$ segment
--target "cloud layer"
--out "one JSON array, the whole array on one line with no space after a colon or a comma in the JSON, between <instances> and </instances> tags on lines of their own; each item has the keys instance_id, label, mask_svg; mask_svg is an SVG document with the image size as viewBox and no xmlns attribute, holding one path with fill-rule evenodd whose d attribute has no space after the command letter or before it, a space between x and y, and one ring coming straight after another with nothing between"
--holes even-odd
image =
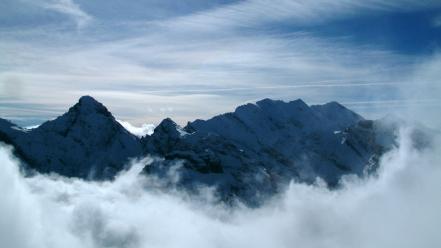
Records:
<instances>
[{"instance_id":1,"label":"cloud layer","mask_svg":"<svg viewBox=\"0 0 441 248\"><path fill-rule=\"evenodd\" d=\"M0 204L0 238L2 246L21 248L80 247L92 248L105 247L276 247L348 247L437 247L441 245L437 225L441 217L440 211L441 199L437 191L441 186L440 147L422 152L414 151L404 129L399 148L383 156L379 176L366 179L347 178L343 190L331 191L321 187L292 183L285 193L258 209L239 207L232 208L210 203L208 194L201 199L186 195L178 190L167 193L156 191L152 186L152 179L137 176L142 164L134 162L132 169L121 175L113 182L96 183L42 175L24 179L19 173L17 161L13 159L7 149L1 147L0 156L3 168L0 178L2 197Z\"/></svg>"}]
</instances>

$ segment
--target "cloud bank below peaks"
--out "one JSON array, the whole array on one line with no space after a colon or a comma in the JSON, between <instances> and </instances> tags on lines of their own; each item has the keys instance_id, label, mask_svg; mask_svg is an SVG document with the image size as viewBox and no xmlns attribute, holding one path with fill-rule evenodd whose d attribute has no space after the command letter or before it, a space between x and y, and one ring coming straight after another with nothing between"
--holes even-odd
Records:
<instances>
[{"instance_id":1,"label":"cloud bank below peaks","mask_svg":"<svg viewBox=\"0 0 441 248\"><path fill-rule=\"evenodd\" d=\"M0 239L5 247L27 248L76 247L96 248L107 247L267 247L290 247L294 244L301 247L324 247L328 248L363 247L437 247L441 245L437 226L440 215L441 198L436 190L441 187L440 146L422 152L414 150L405 132L402 134L399 147L383 157L378 177L363 179L347 178L343 189L332 191L319 186L291 183L288 189L266 205L256 209L241 207L229 207L195 199L178 190L166 193L152 189L152 179L138 176L143 164L135 162L129 171L122 174L113 182L98 183L43 175L27 178L23 178L18 171L18 161L12 158L8 149L1 148L0 155L3 171L0 175L0 184L2 191L2 200L0 204Z\"/></svg>"}]
</instances>

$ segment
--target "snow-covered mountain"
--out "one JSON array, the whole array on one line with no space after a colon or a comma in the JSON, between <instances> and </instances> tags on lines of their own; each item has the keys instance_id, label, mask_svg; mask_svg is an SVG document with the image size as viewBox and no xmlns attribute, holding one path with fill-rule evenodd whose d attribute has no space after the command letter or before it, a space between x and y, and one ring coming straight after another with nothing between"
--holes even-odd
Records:
<instances>
[{"instance_id":1,"label":"snow-covered mountain","mask_svg":"<svg viewBox=\"0 0 441 248\"><path fill-rule=\"evenodd\" d=\"M144 169L146 173L165 176L172 167L180 176L178 184L191 189L197 189L199 185L216 186L221 199L233 199L237 196L251 203L258 203L261 199L278 191L292 179L302 182L313 183L319 177L331 187L335 187L343 175L353 174L361 176L375 169L380 155L394 145L396 128L386 129L377 122L367 120L336 102L313 106L309 106L301 100L287 102L265 99L253 104L249 104L238 107L234 112L220 115L208 120L197 120L182 128L169 119L164 120L155 130L154 134L141 139L146 153L155 153L167 160L151 164ZM380 143L378 133L386 133ZM182 161L181 166L176 161Z\"/></svg>"},{"instance_id":2,"label":"snow-covered mountain","mask_svg":"<svg viewBox=\"0 0 441 248\"><path fill-rule=\"evenodd\" d=\"M110 178L123 169L131 157L139 156L141 152L141 146L138 138L124 129L104 106L91 97L85 96L80 98L79 102L70 108L68 112L54 120L46 122L34 129L29 130L23 129L4 120L0 121L0 139L14 146L16 152L27 164L31 168L39 172L47 173L51 172L70 177L78 177L88 179L105 179Z\"/></svg>"},{"instance_id":3,"label":"snow-covered mountain","mask_svg":"<svg viewBox=\"0 0 441 248\"><path fill-rule=\"evenodd\" d=\"M301 100L286 102L267 99L238 107L234 112L220 115L208 120L196 120L181 128L170 119L163 120L155 129L152 135L139 138L125 130L104 106L89 96L84 96L65 114L34 129L29 130L21 128L5 120L0 119L0 140L13 146L17 155L31 168L42 173L57 173L64 176L88 179L111 179L126 165L130 158L152 155L163 158L145 166L143 173L155 175L165 182L169 182L190 190L197 190L201 185L215 187L221 199L230 200L237 197L251 204L258 203L261 199L278 191L291 180L312 183L319 177L331 187L336 187L342 176L350 174L361 176L376 169L378 158L395 144L397 127L382 121L367 120L336 102L321 105L309 106ZM178 180L170 178L170 171L177 172Z\"/></svg>"}]
</instances>

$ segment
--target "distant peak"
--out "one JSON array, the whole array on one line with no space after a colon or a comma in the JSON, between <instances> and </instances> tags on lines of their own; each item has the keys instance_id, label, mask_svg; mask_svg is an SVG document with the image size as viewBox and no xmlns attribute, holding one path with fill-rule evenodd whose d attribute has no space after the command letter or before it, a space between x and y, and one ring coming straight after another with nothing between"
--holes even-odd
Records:
<instances>
[{"instance_id":1,"label":"distant peak","mask_svg":"<svg viewBox=\"0 0 441 248\"><path fill-rule=\"evenodd\" d=\"M163 119L159 125L160 126L168 126L175 127L178 125L170 118L167 118Z\"/></svg>"},{"instance_id":2,"label":"distant peak","mask_svg":"<svg viewBox=\"0 0 441 248\"><path fill-rule=\"evenodd\" d=\"M156 131L163 132L174 132L178 129L178 125L171 119L169 118L165 118L165 119L161 121L161 123L154 129L155 133Z\"/></svg>"},{"instance_id":3,"label":"distant peak","mask_svg":"<svg viewBox=\"0 0 441 248\"><path fill-rule=\"evenodd\" d=\"M171 119L169 118L165 118L167 119L162 120L160 124L154 129L154 131L153 135L167 135L167 136L176 138L181 136L181 128Z\"/></svg>"}]
</instances>

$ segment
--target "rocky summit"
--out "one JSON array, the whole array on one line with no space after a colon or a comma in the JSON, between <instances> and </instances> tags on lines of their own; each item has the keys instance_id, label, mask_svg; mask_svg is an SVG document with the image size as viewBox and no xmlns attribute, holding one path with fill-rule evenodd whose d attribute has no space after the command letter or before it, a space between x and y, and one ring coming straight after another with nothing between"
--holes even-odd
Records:
<instances>
[{"instance_id":1,"label":"rocky summit","mask_svg":"<svg viewBox=\"0 0 441 248\"><path fill-rule=\"evenodd\" d=\"M191 191L198 190L202 185L215 188L220 200L228 201L239 200L251 204L257 204L269 196L280 191L291 180L307 183L314 183L319 178L330 187L337 187L341 178L346 175L364 176L376 170L380 156L396 144L397 127L389 122L378 120L367 120L336 102L309 106L301 100L288 102L266 99L239 107L233 112L216 116L208 120L196 120L181 127L168 118L162 121L155 129L153 134L140 138L130 133L119 124L106 107L89 96L84 96L62 116L46 122L34 129L24 129L6 120L0 119L0 141L13 146L15 153L24 163L27 169L40 173L54 173L68 177L76 177L88 180L106 180L114 178L117 173L125 169L129 164L130 159L151 156L162 158L146 165L141 173L155 176L167 183ZM171 170L179 176L170 179Z\"/></svg>"},{"instance_id":2,"label":"rocky summit","mask_svg":"<svg viewBox=\"0 0 441 248\"><path fill-rule=\"evenodd\" d=\"M79 102L70 108L68 112L54 120L45 122L37 128L29 130L21 128L2 120L0 126L0 139L6 143L13 145L20 158L26 163L28 167L42 173L55 173L69 177L78 177L86 179L105 179L112 178L115 174L123 169L131 157L139 156L142 150L138 138L130 133L121 126L104 106L91 97L85 96L80 98Z\"/></svg>"}]
</instances>

